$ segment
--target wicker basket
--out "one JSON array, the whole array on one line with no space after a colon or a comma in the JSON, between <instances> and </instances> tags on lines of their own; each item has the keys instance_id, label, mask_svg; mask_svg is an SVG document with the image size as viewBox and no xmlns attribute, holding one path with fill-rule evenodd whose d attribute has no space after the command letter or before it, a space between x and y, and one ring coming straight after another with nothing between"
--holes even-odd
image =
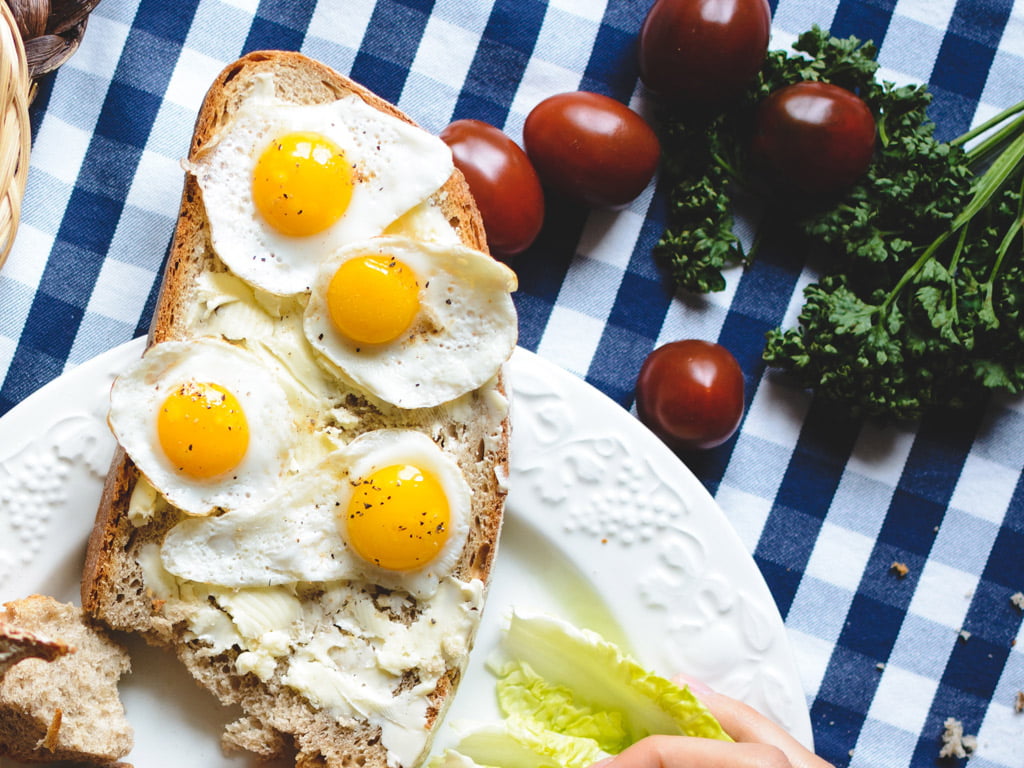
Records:
<instances>
[{"instance_id":1,"label":"wicker basket","mask_svg":"<svg viewBox=\"0 0 1024 768\"><path fill-rule=\"evenodd\" d=\"M5 3L0 2L0 58L0 97L3 107L0 129L0 189L4 195L0 199L0 267L2 267L13 244L19 221L22 200L28 171L31 136L28 112L31 84L24 45L12 13Z\"/></svg>"},{"instance_id":2,"label":"wicker basket","mask_svg":"<svg viewBox=\"0 0 1024 768\"><path fill-rule=\"evenodd\" d=\"M19 221L23 194L28 171L31 136L28 107L34 93L34 80L62 65L76 50L84 33L89 14L100 0L0 0L0 98L2 105L2 125L0 129L0 261L1 268L13 244Z\"/></svg>"}]
</instances>

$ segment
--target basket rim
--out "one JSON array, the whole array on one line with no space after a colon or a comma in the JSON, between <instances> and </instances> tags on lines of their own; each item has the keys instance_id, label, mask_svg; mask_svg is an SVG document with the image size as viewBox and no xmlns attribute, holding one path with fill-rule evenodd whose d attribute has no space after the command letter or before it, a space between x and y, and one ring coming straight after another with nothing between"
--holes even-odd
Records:
<instances>
[{"instance_id":1,"label":"basket rim","mask_svg":"<svg viewBox=\"0 0 1024 768\"><path fill-rule=\"evenodd\" d=\"M4 18L0 26L0 123L0 233L0 268L4 264L13 246L19 224L22 202L28 174L31 143L31 129L28 110L31 86L25 50L16 22L6 2L0 2L0 17Z\"/></svg>"}]
</instances>

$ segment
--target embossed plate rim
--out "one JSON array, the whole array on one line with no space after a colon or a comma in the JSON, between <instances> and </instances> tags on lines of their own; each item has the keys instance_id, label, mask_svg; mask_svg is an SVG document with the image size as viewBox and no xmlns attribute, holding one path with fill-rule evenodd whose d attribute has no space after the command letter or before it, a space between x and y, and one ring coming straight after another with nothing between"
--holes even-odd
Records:
<instances>
[{"instance_id":1,"label":"embossed plate rim","mask_svg":"<svg viewBox=\"0 0 1024 768\"><path fill-rule=\"evenodd\" d=\"M514 392L509 511L487 610L467 672L436 745L441 748L456 738L450 726L464 718L496 715L492 679L483 667L498 638L502 619L512 605L553 611L605 632L628 644L646 664L666 675L684 669L719 689L767 709L804 743L812 743L809 716L784 627L760 573L721 510L692 473L629 413L575 376L523 349L517 349L507 371ZM143 338L119 346L69 371L22 402L0 420L0 479L36 442L31 435L80 418L83 428L77 438L51 450L72 503L57 503L61 524L47 523L66 541L42 553L58 552L62 561L43 563L54 570L43 579L29 567L14 582L0 580L0 599L7 600L38 590L78 603L76 585L84 543L113 443L107 432L105 446L94 426L103 424L106 392L113 374L142 352ZM241 757L223 758L216 744L220 726L231 718L156 651L132 644L134 674L121 682L122 696L138 737L129 761L159 766L173 742L176 765L184 756L197 765L256 765ZM667 507L686 506L683 521L645 519L651 535L627 541L622 532L635 527L621 523L607 531L590 519L591 509L606 523L616 517L615 493L630 493L637 495L668 494ZM756 647L736 655L724 669L715 647L742 633L750 634ZM540 457L540 470L561 472L566 484L559 502L552 500L550 482L533 482L539 466L530 456ZM611 479L600 474L614 463L619 475L627 474L625 489L607 491ZM770 676L774 698L748 681ZM702 626L700 617L684 616L691 606L713 618ZM738 679L732 673L745 661L754 672ZM753 620L736 612L740 603L760 614ZM188 700L188 706L169 709L167 698Z\"/></svg>"}]
</instances>

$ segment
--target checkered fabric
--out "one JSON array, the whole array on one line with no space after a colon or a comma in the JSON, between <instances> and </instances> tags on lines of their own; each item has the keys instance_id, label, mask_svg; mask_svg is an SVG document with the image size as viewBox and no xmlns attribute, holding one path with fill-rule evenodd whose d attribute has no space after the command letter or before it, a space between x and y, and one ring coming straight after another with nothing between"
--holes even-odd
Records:
<instances>
[{"instance_id":1,"label":"checkered fabric","mask_svg":"<svg viewBox=\"0 0 1024 768\"><path fill-rule=\"evenodd\" d=\"M554 208L539 242L517 262L522 345L576 373L629 409L636 372L647 353L658 344L687 336L718 340L735 352L746 374L749 410L736 438L688 462L726 511L765 576L795 646L819 752L838 766L934 766L945 717L957 717L980 744L970 763L978 768L1024 767L1024 714L1014 712L1015 694L1024 687L1023 613L1009 599L1024 587L1024 401L1001 398L952 419L926 419L915 427L886 427L845 419L762 366L760 355L765 330L794 320L809 273L784 243L766 243L756 264L730 273L726 292L699 299L674 299L649 255L664 223L664 198L654 185L625 211L584 213ZM163 260L173 228L183 176L179 167L205 87L225 63L254 48L297 48L364 83L436 133L454 118L477 117L503 128L518 141L528 110L547 94L576 89L600 91L648 111L635 66L635 39L649 0L262 0L101 0L77 54L41 86L32 110L34 137L30 178L16 248L0 275L0 414L63 371L146 331ZM885 79L929 82L935 97L930 113L946 139L1024 97L1024 0L776 0L772 47L785 47L812 24L877 42ZM894 560L910 568L903 579L889 571Z\"/></svg>"}]
</instances>

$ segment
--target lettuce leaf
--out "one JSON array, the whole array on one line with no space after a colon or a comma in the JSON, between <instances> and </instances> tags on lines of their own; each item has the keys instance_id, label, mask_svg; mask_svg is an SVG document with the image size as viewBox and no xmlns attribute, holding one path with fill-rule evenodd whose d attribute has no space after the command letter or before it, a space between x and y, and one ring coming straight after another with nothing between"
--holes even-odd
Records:
<instances>
[{"instance_id":1,"label":"lettuce leaf","mask_svg":"<svg viewBox=\"0 0 1024 768\"><path fill-rule=\"evenodd\" d=\"M504 721L468 726L457 746L433 762L431 768L584 768L652 734L686 735L732 741L705 706L687 689L644 669L637 661L593 631L581 629L553 616L513 611L503 643L504 658L489 664L498 679L496 689Z\"/></svg>"},{"instance_id":2,"label":"lettuce leaf","mask_svg":"<svg viewBox=\"0 0 1024 768\"><path fill-rule=\"evenodd\" d=\"M475 765L494 768L585 768L610 755L600 749L594 740L559 733L531 720L517 717L510 717L498 723L476 725L460 740L457 750L450 750L443 755L444 762L439 766L435 763L432 768L471 768Z\"/></svg>"},{"instance_id":3,"label":"lettuce leaf","mask_svg":"<svg viewBox=\"0 0 1024 768\"><path fill-rule=\"evenodd\" d=\"M497 693L500 710L508 717L534 721L557 733L593 740L604 751L614 754L632 743L622 712L597 709L577 701L571 687L553 684L537 674L526 662L508 662L498 673Z\"/></svg>"}]
</instances>

